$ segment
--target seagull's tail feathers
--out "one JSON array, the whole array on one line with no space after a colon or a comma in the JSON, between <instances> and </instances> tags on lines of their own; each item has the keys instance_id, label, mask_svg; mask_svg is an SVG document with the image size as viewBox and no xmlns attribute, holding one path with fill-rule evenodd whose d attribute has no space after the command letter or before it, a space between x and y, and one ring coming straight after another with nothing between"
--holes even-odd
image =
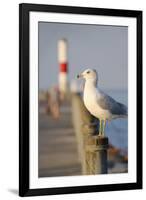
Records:
<instances>
[{"instance_id":1,"label":"seagull's tail feathers","mask_svg":"<svg viewBox=\"0 0 146 200\"><path fill-rule=\"evenodd\" d=\"M121 109L120 108L121 112L120 114L122 118L129 116L128 115L128 110L127 106L123 105L125 104L118 103Z\"/></svg>"}]
</instances>

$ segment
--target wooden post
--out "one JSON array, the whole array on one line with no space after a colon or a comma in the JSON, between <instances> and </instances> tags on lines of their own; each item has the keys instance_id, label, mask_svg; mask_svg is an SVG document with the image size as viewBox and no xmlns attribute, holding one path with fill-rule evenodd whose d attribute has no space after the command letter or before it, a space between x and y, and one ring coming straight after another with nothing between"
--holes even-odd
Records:
<instances>
[{"instance_id":1,"label":"wooden post","mask_svg":"<svg viewBox=\"0 0 146 200\"><path fill-rule=\"evenodd\" d=\"M85 107L81 98L79 94L73 94L72 97L72 109L73 123L75 130L77 140L79 156L81 162L82 168L82 172L84 175L95 174L103 174L107 173L108 169L107 168L107 158L108 138L106 137L102 137L98 135L98 121L89 113Z\"/></svg>"},{"instance_id":2,"label":"wooden post","mask_svg":"<svg viewBox=\"0 0 146 200\"><path fill-rule=\"evenodd\" d=\"M72 114L73 124L75 131L77 141L77 145L78 151L79 159L81 162L82 170L82 174L87 174L86 156L85 147L85 140L86 134L83 133L87 133L87 131L83 132L85 131L81 130L87 126L91 125L94 119L91 115L87 110L84 105L82 100L79 94L73 93L72 94L72 99L71 97L72 103ZM90 126L90 133L94 133L94 129L93 127L91 128Z\"/></svg>"},{"instance_id":3,"label":"wooden post","mask_svg":"<svg viewBox=\"0 0 146 200\"><path fill-rule=\"evenodd\" d=\"M98 137L96 141L96 145L97 149L96 151L97 157L97 168L96 173L99 174L107 174L108 172L107 154L108 144L108 138L106 137Z\"/></svg>"},{"instance_id":4,"label":"wooden post","mask_svg":"<svg viewBox=\"0 0 146 200\"><path fill-rule=\"evenodd\" d=\"M92 136L85 142L87 142L86 147L86 151L89 158L89 160L87 156L87 160L89 167L88 175L89 174L106 174L108 171L107 155L108 143L108 138L106 137L96 136Z\"/></svg>"},{"instance_id":5,"label":"wooden post","mask_svg":"<svg viewBox=\"0 0 146 200\"><path fill-rule=\"evenodd\" d=\"M83 138L84 142L84 148L83 146L84 150L85 156L84 160L85 158L84 164L85 162L85 174L87 175L91 175L96 174L96 168L95 170L97 162L96 161L95 142L96 134L99 132L95 129L97 128L95 123L87 123L89 124L84 124L81 129L81 134L85 137Z\"/></svg>"}]
</instances>

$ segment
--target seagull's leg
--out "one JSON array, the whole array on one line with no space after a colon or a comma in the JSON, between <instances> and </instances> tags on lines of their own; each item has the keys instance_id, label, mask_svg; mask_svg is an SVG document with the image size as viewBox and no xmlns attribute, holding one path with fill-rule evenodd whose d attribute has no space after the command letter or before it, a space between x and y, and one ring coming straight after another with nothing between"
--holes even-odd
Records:
<instances>
[{"instance_id":1,"label":"seagull's leg","mask_svg":"<svg viewBox=\"0 0 146 200\"><path fill-rule=\"evenodd\" d=\"M101 130L100 132L101 128L101 120L99 118L99 136L100 134Z\"/></svg>"},{"instance_id":2,"label":"seagull's leg","mask_svg":"<svg viewBox=\"0 0 146 200\"><path fill-rule=\"evenodd\" d=\"M99 135L101 135L102 134L101 129L102 122L103 121L99 120L100 124L99 122Z\"/></svg>"},{"instance_id":3,"label":"seagull's leg","mask_svg":"<svg viewBox=\"0 0 146 200\"><path fill-rule=\"evenodd\" d=\"M101 137L103 133L103 120L101 120Z\"/></svg>"},{"instance_id":4,"label":"seagull's leg","mask_svg":"<svg viewBox=\"0 0 146 200\"><path fill-rule=\"evenodd\" d=\"M101 120L101 136L103 133L103 120Z\"/></svg>"},{"instance_id":5,"label":"seagull's leg","mask_svg":"<svg viewBox=\"0 0 146 200\"><path fill-rule=\"evenodd\" d=\"M103 120L103 133L102 131L103 136L105 136L105 132L106 120Z\"/></svg>"}]
</instances>

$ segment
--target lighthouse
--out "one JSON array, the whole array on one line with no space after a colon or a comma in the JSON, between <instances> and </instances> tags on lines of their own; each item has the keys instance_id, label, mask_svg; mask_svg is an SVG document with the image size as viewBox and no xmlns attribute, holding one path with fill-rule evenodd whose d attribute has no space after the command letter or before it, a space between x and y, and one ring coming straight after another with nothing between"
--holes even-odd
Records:
<instances>
[{"instance_id":1,"label":"lighthouse","mask_svg":"<svg viewBox=\"0 0 146 200\"><path fill-rule=\"evenodd\" d=\"M65 39L60 39L58 42L58 54L59 70L59 90L62 98L64 98L66 95L68 91L68 82L67 78L68 70L67 53L68 47L67 40Z\"/></svg>"}]
</instances>

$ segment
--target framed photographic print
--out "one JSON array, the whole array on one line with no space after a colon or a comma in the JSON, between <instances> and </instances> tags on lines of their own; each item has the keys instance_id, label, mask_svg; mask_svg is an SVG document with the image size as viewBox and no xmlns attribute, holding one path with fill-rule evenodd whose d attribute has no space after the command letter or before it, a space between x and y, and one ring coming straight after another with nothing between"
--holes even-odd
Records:
<instances>
[{"instance_id":1,"label":"framed photographic print","mask_svg":"<svg viewBox=\"0 0 146 200\"><path fill-rule=\"evenodd\" d=\"M19 50L20 70L20 98L19 115L20 119L19 124L20 129L19 142L19 196L47 195L94 192L119 190L142 189L142 11L79 7L31 4L19 4L19 36L20 46Z\"/></svg>"}]
</instances>

